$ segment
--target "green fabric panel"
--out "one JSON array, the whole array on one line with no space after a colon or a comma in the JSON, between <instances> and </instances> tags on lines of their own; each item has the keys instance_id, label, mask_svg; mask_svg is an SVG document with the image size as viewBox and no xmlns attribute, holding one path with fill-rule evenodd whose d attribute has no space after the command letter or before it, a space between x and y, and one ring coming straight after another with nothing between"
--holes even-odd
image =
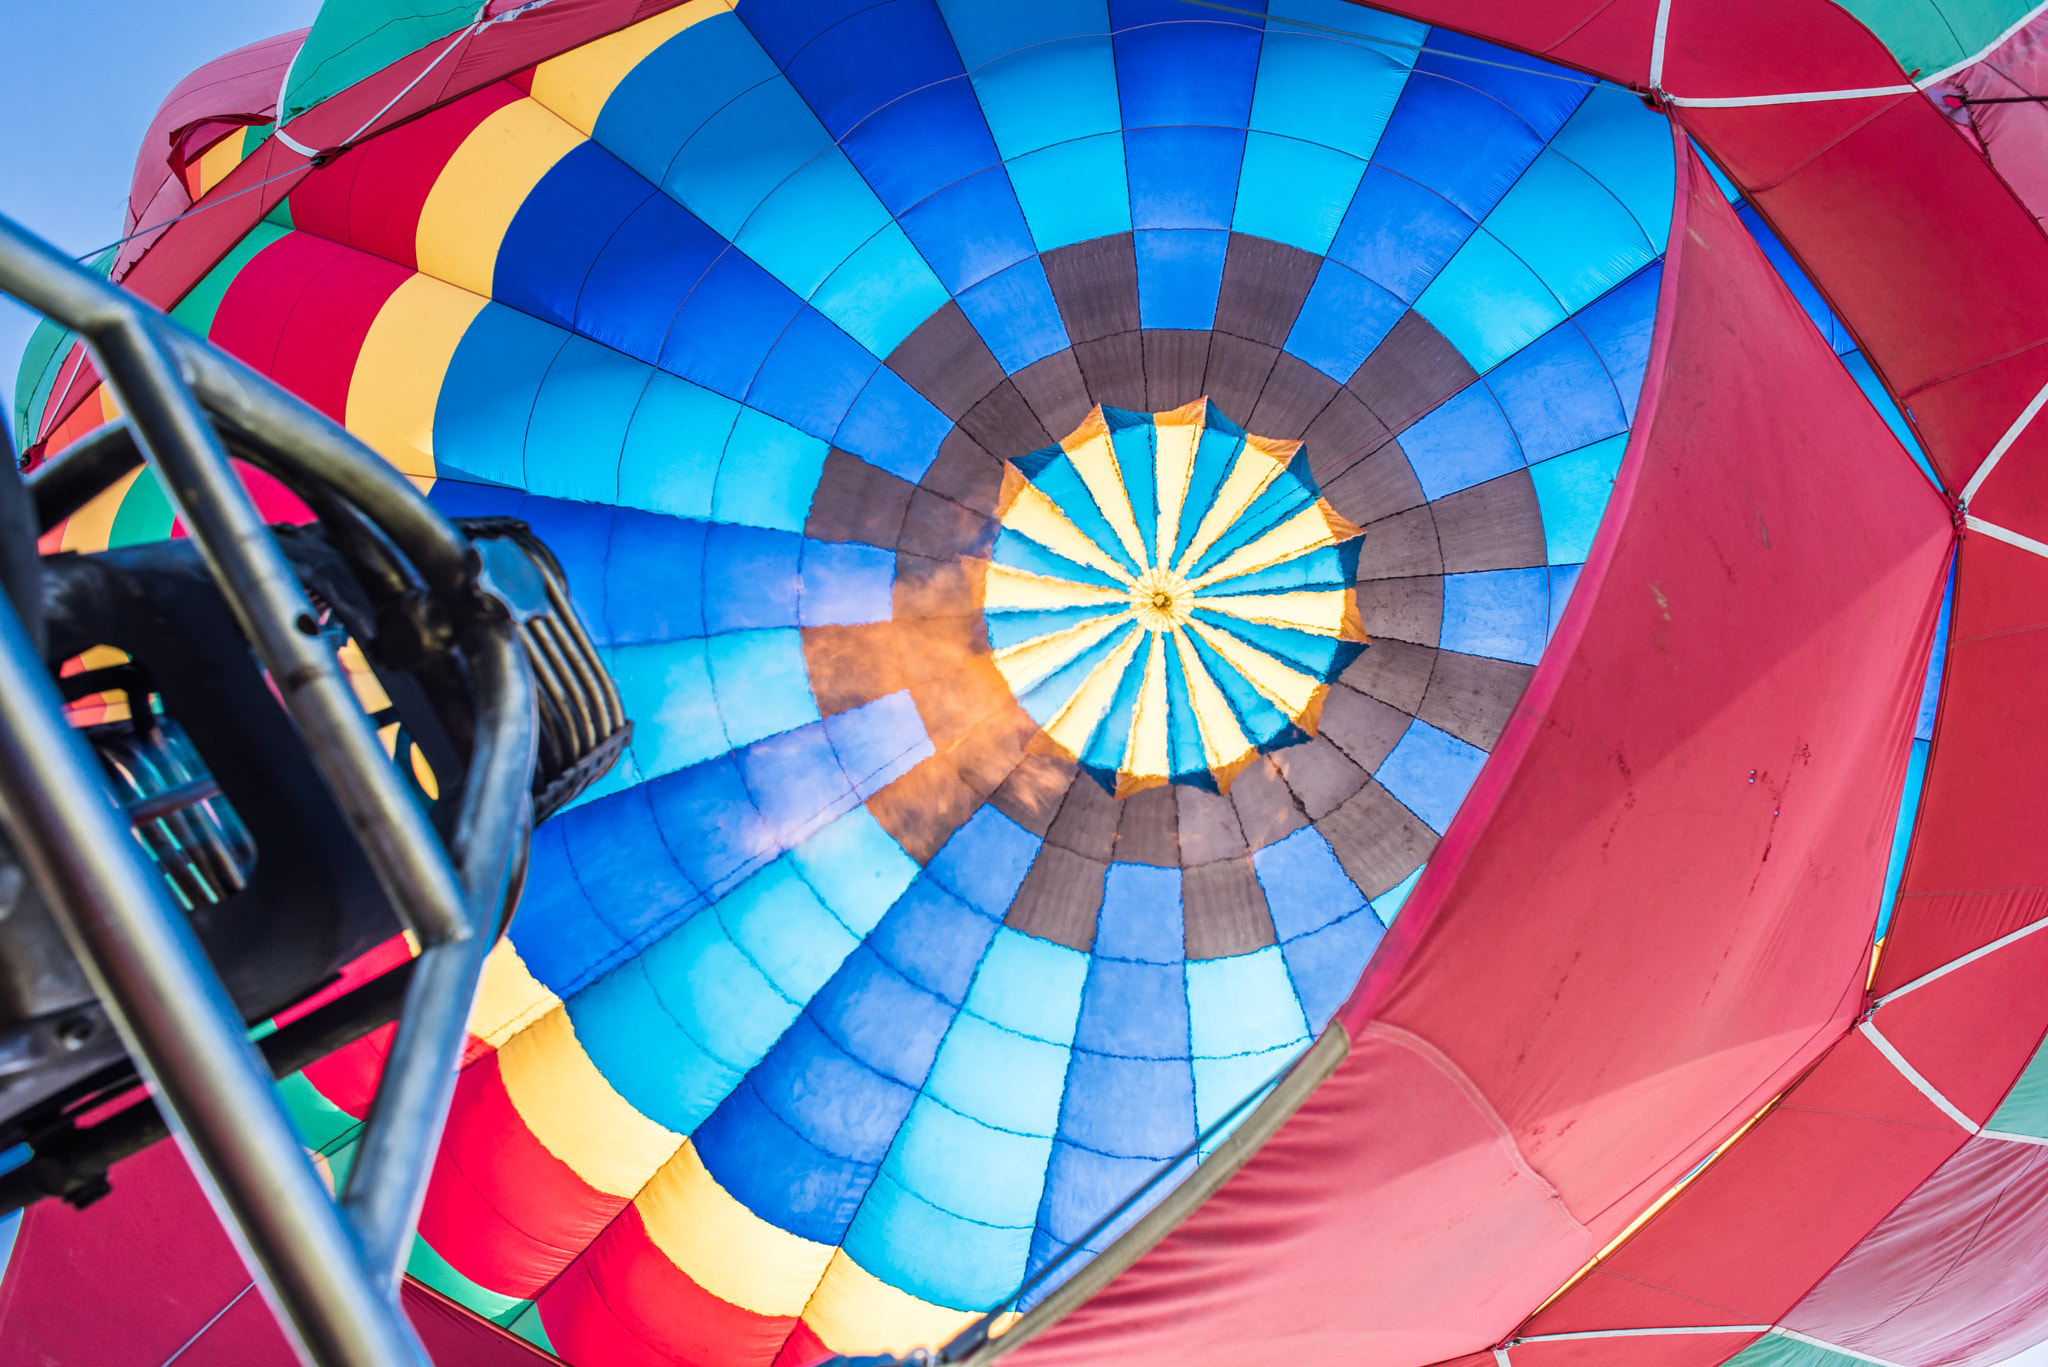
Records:
<instances>
[{"instance_id":1,"label":"green fabric panel","mask_svg":"<svg viewBox=\"0 0 2048 1367\"><path fill-rule=\"evenodd\" d=\"M542 1322L536 1302L529 1302L524 1310L505 1327L522 1338L552 1355L556 1355L555 1350Z\"/></svg>"},{"instance_id":2,"label":"green fabric panel","mask_svg":"<svg viewBox=\"0 0 2048 1367\"><path fill-rule=\"evenodd\" d=\"M1983 55L2010 28L2025 18L2031 7L2030 0L1836 0L1868 28L1892 51L1904 71L1925 76Z\"/></svg>"},{"instance_id":3,"label":"green fabric panel","mask_svg":"<svg viewBox=\"0 0 2048 1367\"><path fill-rule=\"evenodd\" d=\"M175 518L175 511L152 470L144 468L131 486L115 516L109 531L108 549L162 541L169 538Z\"/></svg>"},{"instance_id":4,"label":"green fabric panel","mask_svg":"<svg viewBox=\"0 0 2048 1367\"><path fill-rule=\"evenodd\" d=\"M506 1296L478 1285L447 1263L423 1237L416 1236L406 1269L408 1275L501 1326L508 1326L534 1303Z\"/></svg>"},{"instance_id":5,"label":"green fabric panel","mask_svg":"<svg viewBox=\"0 0 2048 1367\"><path fill-rule=\"evenodd\" d=\"M213 319L229 286L248 262L264 248L286 235L289 229L265 221L259 223L170 310L170 316L200 337L208 336Z\"/></svg>"},{"instance_id":6,"label":"green fabric panel","mask_svg":"<svg viewBox=\"0 0 2048 1367\"><path fill-rule=\"evenodd\" d=\"M1868 1367L1866 1360L1773 1334L1766 1334L1740 1353L1727 1360L1723 1367Z\"/></svg>"},{"instance_id":7,"label":"green fabric panel","mask_svg":"<svg viewBox=\"0 0 2048 1367\"><path fill-rule=\"evenodd\" d=\"M280 116L284 122L423 46L465 28L479 12L478 0L326 0L290 69Z\"/></svg>"},{"instance_id":8,"label":"green fabric panel","mask_svg":"<svg viewBox=\"0 0 2048 1367\"><path fill-rule=\"evenodd\" d=\"M45 318L40 320L24 350L17 369L15 422L14 433L21 446L34 440L64 357L76 335ZM103 277L109 275L116 255L115 249L107 249L88 267Z\"/></svg>"},{"instance_id":9,"label":"green fabric panel","mask_svg":"<svg viewBox=\"0 0 2048 1367\"><path fill-rule=\"evenodd\" d=\"M320 1151L329 1149L357 1128L360 1122L328 1101L300 1072L279 1080L276 1084L288 1114L306 1147Z\"/></svg>"},{"instance_id":10,"label":"green fabric panel","mask_svg":"<svg viewBox=\"0 0 2048 1367\"><path fill-rule=\"evenodd\" d=\"M2048 1044L2044 1044L2032 1059L2013 1088L1986 1125L1987 1129L2048 1140Z\"/></svg>"}]
</instances>

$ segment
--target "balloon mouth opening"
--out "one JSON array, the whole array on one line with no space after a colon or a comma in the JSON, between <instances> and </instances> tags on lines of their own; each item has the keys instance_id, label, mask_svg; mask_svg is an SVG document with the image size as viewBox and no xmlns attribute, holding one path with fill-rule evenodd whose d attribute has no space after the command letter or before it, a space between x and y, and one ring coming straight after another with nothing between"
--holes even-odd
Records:
<instances>
[{"instance_id":1,"label":"balloon mouth opening","mask_svg":"<svg viewBox=\"0 0 2048 1367\"><path fill-rule=\"evenodd\" d=\"M1186 625L1191 618L1195 592L1184 576L1169 568L1160 567L1149 570L1138 578L1130 592L1131 611L1138 624L1147 631L1155 633L1169 632Z\"/></svg>"}]
</instances>

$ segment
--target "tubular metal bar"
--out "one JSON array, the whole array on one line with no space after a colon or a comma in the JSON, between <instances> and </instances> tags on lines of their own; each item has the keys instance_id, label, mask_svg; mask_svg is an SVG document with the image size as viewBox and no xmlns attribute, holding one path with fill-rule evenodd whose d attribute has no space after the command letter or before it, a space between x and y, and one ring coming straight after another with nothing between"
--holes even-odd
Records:
<instances>
[{"instance_id":1,"label":"tubular metal bar","mask_svg":"<svg viewBox=\"0 0 2048 1367\"><path fill-rule=\"evenodd\" d=\"M268 1071L247 1041L239 1017L186 920L168 904L160 876L146 865L98 782L94 760L62 717L62 701L12 606L0 599L0 809L18 848L132 1055L164 1102L190 1156L207 1173L301 1343L323 1367L431 1367L400 1308L367 1276L357 1245L277 1105Z\"/></svg>"},{"instance_id":2,"label":"tubular metal bar","mask_svg":"<svg viewBox=\"0 0 2048 1367\"><path fill-rule=\"evenodd\" d=\"M85 335L128 411L133 430L305 738L320 770L401 917L427 947L464 939L470 933L461 893L430 823L412 802L319 632L309 601L235 474L211 422L172 368L168 351L179 351L189 373L208 375L233 398L250 390L213 350L170 325L161 315L81 269L5 218L0 218L0 288ZM259 419L311 410L277 390L278 403L242 403L247 415ZM426 506L400 476L371 457L402 490L407 507ZM289 421L276 444L308 438L305 422ZM373 502L387 481L356 478ZM360 466L352 451L334 465Z\"/></svg>"},{"instance_id":3,"label":"tubular metal bar","mask_svg":"<svg viewBox=\"0 0 2048 1367\"><path fill-rule=\"evenodd\" d=\"M473 996L507 900L515 892L514 865L531 824L530 784L536 744L534 685L509 619L473 629L464 643L483 709L454 843L461 852L471 925L469 940L430 948L418 958L398 1030L342 1200L362 1243L369 1273L395 1293L432 1165L425 1158L436 1151L450 1104Z\"/></svg>"}]
</instances>

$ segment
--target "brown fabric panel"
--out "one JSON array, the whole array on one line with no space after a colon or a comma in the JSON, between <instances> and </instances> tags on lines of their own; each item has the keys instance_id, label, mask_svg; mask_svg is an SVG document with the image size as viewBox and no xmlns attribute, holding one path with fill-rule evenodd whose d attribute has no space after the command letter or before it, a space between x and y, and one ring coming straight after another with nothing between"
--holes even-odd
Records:
<instances>
[{"instance_id":1,"label":"brown fabric panel","mask_svg":"<svg viewBox=\"0 0 2048 1367\"><path fill-rule=\"evenodd\" d=\"M1371 453L1320 485L1332 508L1362 527L1425 502L1425 495L1399 443L1389 440Z\"/></svg>"},{"instance_id":2,"label":"brown fabric panel","mask_svg":"<svg viewBox=\"0 0 2048 1367\"><path fill-rule=\"evenodd\" d=\"M1203 396L1203 384L1209 348L1209 335L1205 331L1149 329L1141 333L1146 387L1145 407L1150 411L1162 412L1183 406Z\"/></svg>"},{"instance_id":3,"label":"brown fabric panel","mask_svg":"<svg viewBox=\"0 0 2048 1367\"><path fill-rule=\"evenodd\" d=\"M1438 655L1427 692L1417 715L1423 720L1479 748L1491 751L1535 669L1531 665L1441 650Z\"/></svg>"},{"instance_id":4,"label":"brown fabric panel","mask_svg":"<svg viewBox=\"0 0 2048 1367\"><path fill-rule=\"evenodd\" d=\"M931 617L895 622L904 685L913 688L931 682L945 679L968 666L979 655L986 655L986 641L979 618Z\"/></svg>"},{"instance_id":5,"label":"brown fabric panel","mask_svg":"<svg viewBox=\"0 0 2048 1367\"><path fill-rule=\"evenodd\" d=\"M886 622L863 625L808 627L801 630L809 685L822 714L828 717L900 690L905 686L894 623Z\"/></svg>"},{"instance_id":6,"label":"brown fabric panel","mask_svg":"<svg viewBox=\"0 0 2048 1367\"><path fill-rule=\"evenodd\" d=\"M1116 860L1165 867L1178 867L1180 863L1177 805L1172 785L1162 785L1141 791L1125 799L1114 848Z\"/></svg>"},{"instance_id":7,"label":"brown fabric panel","mask_svg":"<svg viewBox=\"0 0 2048 1367\"><path fill-rule=\"evenodd\" d=\"M1078 363L1070 347L1034 363L1011 377L1012 382L1047 430L1057 438L1063 438L1079 426L1092 407Z\"/></svg>"},{"instance_id":8,"label":"brown fabric panel","mask_svg":"<svg viewBox=\"0 0 2048 1367\"><path fill-rule=\"evenodd\" d=\"M994 516L1000 499L1004 464L963 429L956 427L942 442L931 465L918 483L923 488L986 516Z\"/></svg>"},{"instance_id":9,"label":"brown fabric panel","mask_svg":"<svg viewBox=\"0 0 2048 1367\"><path fill-rule=\"evenodd\" d=\"M1253 852L1284 838L1308 823L1272 756L1267 754L1255 760L1235 778L1229 794L1248 848Z\"/></svg>"},{"instance_id":10,"label":"brown fabric panel","mask_svg":"<svg viewBox=\"0 0 2048 1367\"><path fill-rule=\"evenodd\" d=\"M1388 638L1434 647L1440 639L1443 602L1442 580L1434 575L1411 578L1375 580L1357 585L1360 620L1369 638L1376 643Z\"/></svg>"},{"instance_id":11,"label":"brown fabric panel","mask_svg":"<svg viewBox=\"0 0 2048 1367\"><path fill-rule=\"evenodd\" d=\"M1358 794L1318 824L1317 829L1325 837L1353 882L1369 897L1377 897L1397 885L1429 857L1438 837L1375 781L1369 781Z\"/></svg>"},{"instance_id":12,"label":"brown fabric panel","mask_svg":"<svg viewBox=\"0 0 2048 1367\"><path fill-rule=\"evenodd\" d=\"M1085 953L1092 948L1108 865L1106 860L1091 859L1053 844L1045 844L1040 849L1005 918L1005 924L1015 930L1059 943Z\"/></svg>"},{"instance_id":13,"label":"brown fabric panel","mask_svg":"<svg viewBox=\"0 0 2048 1367\"><path fill-rule=\"evenodd\" d=\"M1146 389L1143 354L1140 333L1132 331L1075 344L1073 352L1084 378L1091 403L1139 411L1146 410Z\"/></svg>"},{"instance_id":14,"label":"brown fabric panel","mask_svg":"<svg viewBox=\"0 0 2048 1367\"><path fill-rule=\"evenodd\" d=\"M805 536L824 541L861 543L887 548L895 547L914 485L834 447L829 454L806 521Z\"/></svg>"},{"instance_id":15,"label":"brown fabric panel","mask_svg":"<svg viewBox=\"0 0 2048 1367\"><path fill-rule=\"evenodd\" d=\"M1330 736L1321 732L1309 742L1275 750L1271 757L1308 820L1320 820L1355 794L1364 785L1368 774L1348 757ZM1391 710L1340 686L1332 689L1330 695L1343 694L1391 714Z\"/></svg>"},{"instance_id":16,"label":"brown fabric panel","mask_svg":"<svg viewBox=\"0 0 2048 1367\"><path fill-rule=\"evenodd\" d=\"M1539 507L1530 473L1524 468L1444 497L1431 505L1443 554L1443 566L1446 573L1540 566L1546 563L1547 551Z\"/></svg>"},{"instance_id":17,"label":"brown fabric panel","mask_svg":"<svg viewBox=\"0 0 2048 1367\"><path fill-rule=\"evenodd\" d=\"M981 447L992 455L1005 460L1050 446L1056 442L1012 383L1004 381L984 397L960 421L960 425Z\"/></svg>"},{"instance_id":18,"label":"brown fabric panel","mask_svg":"<svg viewBox=\"0 0 2048 1367\"><path fill-rule=\"evenodd\" d=\"M1280 353L1276 347L1218 332L1211 335L1204 380L1204 391L1214 405L1240 426L1246 425Z\"/></svg>"},{"instance_id":19,"label":"brown fabric panel","mask_svg":"<svg viewBox=\"0 0 2048 1367\"><path fill-rule=\"evenodd\" d=\"M1077 771L1058 814L1045 836L1047 842L1105 862L1112 858L1116 833L1120 821L1122 803L1089 774Z\"/></svg>"},{"instance_id":20,"label":"brown fabric panel","mask_svg":"<svg viewBox=\"0 0 2048 1367\"><path fill-rule=\"evenodd\" d=\"M1403 735L1411 718L1408 713L1344 684L1333 684L1326 696L1319 725L1318 739L1326 741L1342 752L1363 777L1378 767ZM1304 796L1304 804L1318 821L1329 809L1317 811L1317 803ZM1329 790L1322 779L1304 779L1316 782L1318 794ZM1347 791L1337 805L1352 795Z\"/></svg>"},{"instance_id":21,"label":"brown fabric panel","mask_svg":"<svg viewBox=\"0 0 2048 1367\"><path fill-rule=\"evenodd\" d=\"M1357 579L1361 581L1443 574L1444 568L1432 506L1425 504L1367 525L1358 566Z\"/></svg>"},{"instance_id":22,"label":"brown fabric panel","mask_svg":"<svg viewBox=\"0 0 2048 1367\"><path fill-rule=\"evenodd\" d=\"M988 516L920 487L914 492L898 538L898 549L909 554L941 560L967 556L987 556L999 526Z\"/></svg>"},{"instance_id":23,"label":"brown fabric panel","mask_svg":"<svg viewBox=\"0 0 2048 1367\"><path fill-rule=\"evenodd\" d=\"M948 673L921 681L910 690L932 744L941 752L948 752L984 721L1015 706L1009 691L989 656L973 656Z\"/></svg>"},{"instance_id":24,"label":"brown fabric panel","mask_svg":"<svg viewBox=\"0 0 2048 1367\"><path fill-rule=\"evenodd\" d=\"M1127 232L1062 247L1042 254L1040 258L1070 339L1076 344L1123 332L1136 332L1139 327L1139 293L1132 233Z\"/></svg>"},{"instance_id":25,"label":"brown fabric panel","mask_svg":"<svg viewBox=\"0 0 2048 1367\"><path fill-rule=\"evenodd\" d=\"M1043 839L1047 834L1077 773L1077 766L1073 760L1041 750L1029 749L989 799L999 810Z\"/></svg>"},{"instance_id":26,"label":"brown fabric panel","mask_svg":"<svg viewBox=\"0 0 2048 1367\"><path fill-rule=\"evenodd\" d=\"M1249 432L1285 440L1301 439L1315 420L1343 387L1301 359L1283 351L1277 357L1247 424Z\"/></svg>"},{"instance_id":27,"label":"brown fabric panel","mask_svg":"<svg viewBox=\"0 0 2048 1367\"><path fill-rule=\"evenodd\" d=\"M1348 381L1348 386L1396 434L1477 379L1476 374L1455 347L1418 313L1406 313Z\"/></svg>"},{"instance_id":28,"label":"brown fabric panel","mask_svg":"<svg viewBox=\"0 0 2048 1367\"><path fill-rule=\"evenodd\" d=\"M1385 424L1349 389L1339 388L1304 433L1312 471L1321 485L1350 468L1389 439Z\"/></svg>"},{"instance_id":29,"label":"brown fabric panel","mask_svg":"<svg viewBox=\"0 0 2048 1367\"><path fill-rule=\"evenodd\" d=\"M1192 960L1231 957L1278 943L1269 909L1249 858L1241 857L1201 865L1184 871L1183 882L1186 957Z\"/></svg>"},{"instance_id":30,"label":"brown fabric panel","mask_svg":"<svg viewBox=\"0 0 2048 1367\"><path fill-rule=\"evenodd\" d=\"M1215 331L1282 347L1316 278L1322 258L1271 240L1231 233L1214 324Z\"/></svg>"},{"instance_id":31,"label":"brown fabric panel","mask_svg":"<svg viewBox=\"0 0 2048 1367\"><path fill-rule=\"evenodd\" d=\"M1173 789L1176 802L1181 863L1188 867L1243 855L1248 848L1238 822L1236 810L1228 797L1189 785L1176 785Z\"/></svg>"},{"instance_id":32,"label":"brown fabric panel","mask_svg":"<svg viewBox=\"0 0 2048 1367\"><path fill-rule=\"evenodd\" d=\"M1040 733L1036 723L1020 708L1012 703L997 710L974 727L951 753L964 781L987 799L1013 776L1024 760L1031 742Z\"/></svg>"},{"instance_id":33,"label":"brown fabric panel","mask_svg":"<svg viewBox=\"0 0 2048 1367\"><path fill-rule=\"evenodd\" d=\"M957 421L1004 379L1003 369L957 304L951 301L927 319L889 355L887 365L949 418Z\"/></svg>"},{"instance_id":34,"label":"brown fabric panel","mask_svg":"<svg viewBox=\"0 0 2048 1367\"><path fill-rule=\"evenodd\" d=\"M866 805L880 825L920 864L927 862L982 803L981 794L963 780L948 757L941 755L926 759L874 795Z\"/></svg>"},{"instance_id":35,"label":"brown fabric panel","mask_svg":"<svg viewBox=\"0 0 2048 1367\"><path fill-rule=\"evenodd\" d=\"M1409 716L1417 712L1425 695L1437 652L1435 648L1392 639L1376 639L1340 676L1342 683Z\"/></svg>"}]
</instances>

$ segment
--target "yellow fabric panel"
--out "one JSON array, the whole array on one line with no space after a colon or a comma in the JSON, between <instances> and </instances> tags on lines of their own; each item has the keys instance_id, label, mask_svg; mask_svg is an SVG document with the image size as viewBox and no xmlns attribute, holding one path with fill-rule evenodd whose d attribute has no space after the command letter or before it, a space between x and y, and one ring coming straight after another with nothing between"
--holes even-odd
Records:
<instances>
[{"instance_id":1,"label":"yellow fabric panel","mask_svg":"<svg viewBox=\"0 0 2048 1367\"><path fill-rule=\"evenodd\" d=\"M1300 718L1315 704L1321 683L1246 643L1230 633L1217 631L1196 620L1189 627L1262 694L1294 718Z\"/></svg>"},{"instance_id":2,"label":"yellow fabric panel","mask_svg":"<svg viewBox=\"0 0 2048 1367\"><path fill-rule=\"evenodd\" d=\"M1183 572L1195 563L1285 468L1285 461L1274 462L1267 452L1253 445L1249 437L1229 473L1223 481L1176 568Z\"/></svg>"},{"instance_id":3,"label":"yellow fabric panel","mask_svg":"<svg viewBox=\"0 0 2048 1367\"><path fill-rule=\"evenodd\" d=\"M992 659L1015 695L1021 696L1028 688L1067 663L1099 641L1124 618L1110 617L1080 624L996 651Z\"/></svg>"},{"instance_id":4,"label":"yellow fabric panel","mask_svg":"<svg viewBox=\"0 0 2048 1367\"><path fill-rule=\"evenodd\" d=\"M1055 609L1099 604L1120 608L1128 606L1129 595L1121 590L1048 578L998 563L990 563L985 576L984 606L986 610L1010 609Z\"/></svg>"},{"instance_id":5,"label":"yellow fabric panel","mask_svg":"<svg viewBox=\"0 0 2048 1367\"><path fill-rule=\"evenodd\" d=\"M240 128L231 132L201 154L198 164L198 185L197 198L207 193L244 159L248 128Z\"/></svg>"},{"instance_id":6,"label":"yellow fabric panel","mask_svg":"<svg viewBox=\"0 0 2048 1367\"><path fill-rule=\"evenodd\" d=\"M509 938L500 940L486 957L479 987L469 1018L468 1033L489 1043L494 1048L502 1046L512 1035L562 1005L559 997L531 974Z\"/></svg>"},{"instance_id":7,"label":"yellow fabric panel","mask_svg":"<svg viewBox=\"0 0 2048 1367\"><path fill-rule=\"evenodd\" d=\"M835 1254L833 1247L790 1234L762 1219L721 1187L687 1141L638 1196L634 1204L653 1243L696 1284L728 1303L767 1317L801 1315Z\"/></svg>"},{"instance_id":8,"label":"yellow fabric panel","mask_svg":"<svg viewBox=\"0 0 2048 1367\"><path fill-rule=\"evenodd\" d=\"M566 1009L560 1006L509 1038L497 1053L500 1073L508 1097L533 1136L595 1189L624 1197L634 1197L681 1146L683 1138L639 1113L604 1079L577 1039Z\"/></svg>"},{"instance_id":9,"label":"yellow fabric panel","mask_svg":"<svg viewBox=\"0 0 2048 1367\"><path fill-rule=\"evenodd\" d=\"M1227 791L1229 780L1249 762L1254 751L1228 702L1183 631L1175 633L1174 639L1188 687L1190 701L1209 766L1221 787Z\"/></svg>"},{"instance_id":10,"label":"yellow fabric panel","mask_svg":"<svg viewBox=\"0 0 2048 1367\"><path fill-rule=\"evenodd\" d=\"M520 99L489 116L467 137L442 170L422 208L416 233L416 258L421 272L485 297L491 296L496 254L513 217L539 180L564 156L584 141L583 135L536 100Z\"/></svg>"},{"instance_id":11,"label":"yellow fabric panel","mask_svg":"<svg viewBox=\"0 0 2048 1367\"><path fill-rule=\"evenodd\" d=\"M1094 729L1113 704L1120 681L1138 645L1151 639L1149 633L1131 629L1125 639L1091 670L1061 711L1045 729L1048 736L1077 757L1082 754Z\"/></svg>"},{"instance_id":12,"label":"yellow fabric panel","mask_svg":"<svg viewBox=\"0 0 2048 1367\"><path fill-rule=\"evenodd\" d=\"M531 97L587 136L591 133L606 101L627 74L658 47L697 22L731 11L734 0L690 0L679 6L585 44L536 66L531 87Z\"/></svg>"},{"instance_id":13,"label":"yellow fabric panel","mask_svg":"<svg viewBox=\"0 0 2048 1367\"><path fill-rule=\"evenodd\" d=\"M1130 573L1095 546L1093 541L1077 529L1042 492L1025 482L1019 486L1015 499L1000 519L1004 527L1012 529L1072 561L1103 572L1123 583L1132 582Z\"/></svg>"},{"instance_id":14,"label":"yellow fabric panel","mask_svg":"<svg viewBox=\"0 0 2048 1367\"><path fill-rule=\"evenodd\" d=\"M1134 711L1128 748L1119 777L1117 795L1121 798L1168 781L1171 767L1168 722L1169 707L1165 657L1166 646L1163 634L1155 632L1149 634L1145 672Z\"/></svg>"},{"instance_id":15,"label":"yellow fabric panel","mask_svg":"<svg viewBox=\"0 0 2048 1367\"><path fill-rule=\"evenodd\" d=\"M1207 401L1203 399L1155 417L1156 447L1156 492L1158 509L1157 542L1160 560L1164 563L1177 541L1180 521L1199 443L1206 427Z\"/></svg>"},{"instance_id":16,"label":"yellow fabric panel","mask_svg":"<svg viewBox=\"0 0 2048 1367\"><path fill-rule=\"evenodd\" d=\"M66 519L61 530L59 546L61 550L85 553L101 551L107 548L113 524L122 504L137 478L141 476L145 467L139 467L123 476Z\"/></svg>"},{"instance_id":17,"label":"yellow fabric panel","mask_svg":"<svg viewBox=\"0 0 2048 1367\"><path fill-rule=\"evenodd\" d=\"M1336 544L1357 533L1354 527L1332 528L1322 505L1318 502L1307 507L1235 551L1193 583L1198 592L1204 587L1284 561L1322 547Z\"/></svg>"},{"instance_id":18,"label":"yellow fabric panel","mask_svg":"<svg viewBox=\"0 0 2048 1367\"><path fill-rule=\"evenodd\" d=\"M346 409L346 426L414 482L430 489L434 476L433 423L442 381L462 336L487 302L485 297L418 273L403 282L382 307L366 334L351 378Z\"/></svg>"},{"instance_id":19,"label":"yellow fabric panel","mask_svg":"<svg viewBox=\"0 0 2048 1367\"><path fill-rule=\"evenodd\" d=\"M1123 475L1107 432L1067 449L1068 459L1133 564L1144 567L1148 562Z\"/></svg>"},{"instance_id":20,"label":"yellow fabric panel","mask_svg":"<svg viewBox=\"0 0 2048 1367\"><path fill-rule=\"evenodd\" d=\"M1355 640L1361 637L1346 633L1356 629L1355 590L1314 590L1220 596L1199 599L1202 607L1247 621L1292 628L1338 639Z\"/></svg>"},{"instance_id":21,"label":"yellow fabric panel","mask_svg":"<svg viewBox=\"0 0 2048 1367\"><path fill-rule=\"evenodd\" d=\"M841 1354L903 1354L917 1347L940 1347L980 1317L978 1312L956 1310L925 1302L872 1276L842 1250L835 1254L802 1318L828 1347ZM1016 1321L1013 1313L1002 1316L997 1329L1004 1329Z\"/></svg>"}]
</instances>

